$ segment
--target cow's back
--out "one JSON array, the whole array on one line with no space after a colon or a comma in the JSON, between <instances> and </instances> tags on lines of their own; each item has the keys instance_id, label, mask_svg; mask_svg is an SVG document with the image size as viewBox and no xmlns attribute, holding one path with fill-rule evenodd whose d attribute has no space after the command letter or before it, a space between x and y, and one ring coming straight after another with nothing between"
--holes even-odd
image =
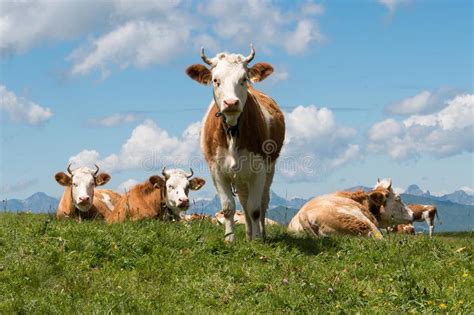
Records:
<instances>
[{"instance_id":1,"label":"cow's back","mask_svg":"<svg viewBox=\"0 0 474 315\"><path fill-rule=\"evenodd\" d=\"M311 234L320 236L341 235L371 235L378 238L381 235L376 226L365 214L367 212L363 205L354 201L354 200L333 194L317 197L311 200L304 205L290 223L289 230L296 232L303 230Z\"/></svg>"},{"instance_id":2,"label":"cow's back","mask_svg":"<svg viewBox=\"0 0 474 315\"><path fill-rule=\"evenodd\" d=\"M114 210L107 220L108 223L115 223L122 222L127 219L134 221L145 219L160 218L164 215L161 203L162 199L160 189L154 187L148 182L143 183L135 186L118 200Z\"/></svg>"}]
</instances>

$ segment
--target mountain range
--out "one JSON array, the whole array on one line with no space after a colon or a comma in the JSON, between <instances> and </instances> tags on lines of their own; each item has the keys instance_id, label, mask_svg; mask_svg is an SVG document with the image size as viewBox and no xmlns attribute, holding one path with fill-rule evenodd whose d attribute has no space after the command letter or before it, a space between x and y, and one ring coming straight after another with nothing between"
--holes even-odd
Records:
<instances>
[{"instance_id":1,"label":"mountain range","mask_svg":"<svg viewBox=\"0 0 474 315\"><path fill-rule=\"evenodd\" d=\"M474 230L474 196L462 190L458 190L442 196L434 196L428 191L423 191L418 185L410 185L401 196L404 202L407 204L417 203L422 204L432 204L437 206L440 218L443 224L437 226L437 231L470 231ZM59 203L59 199L49 196L41 191L23 200L17 199L2 200L2 210L7 211L30 211L34 213L42 213L55 212ZM294 215L309 199L299 198L285 198L271 191L269 209L267 213L268 217L285 225L289 222ZM217 195L210 199L197 199L193 201L188 212L192 212L213 215L220 210L220 202ZM356 186L346 189L346 191L353 191L360 190L369 191L371 188L364 186ZM426 230L426 224L415 224L418 230ZM236 197L236 208L241 209L240 203Z\"/></svg>"}]
</instances>

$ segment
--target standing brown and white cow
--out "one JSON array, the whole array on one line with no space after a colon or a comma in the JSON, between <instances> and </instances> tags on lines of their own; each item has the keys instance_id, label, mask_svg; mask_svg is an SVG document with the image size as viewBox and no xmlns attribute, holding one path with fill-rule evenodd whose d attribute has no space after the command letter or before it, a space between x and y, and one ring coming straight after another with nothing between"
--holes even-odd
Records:
<instances>
[{"instance_id":1,"label":"standing brown and white cow","mask_svg":"<svg viewBox=\"0 0 474 315\"><path fill-rule=\"evenodd\" d=\"M55 180L61 185L66 187L58 207L56 215L58 219L74 217L87 219L96 218L106 218L114 210L114 206L121 196L113 191L104 189L95 189L95 187L104 185L110 180L111 176L106 173L99 173L99 169L96 165L96 171L86 167L81 167L71 171L70 164L67 169L67 174L63 172L59 172L55 174Z\"/></svg>"},{"instance_id":2,"label":"standing brown and white cow","mask_svg":"<svg viewBox=\"0 0 474 315\"><path fill-rule=\"evenodd\" d=\"M408 207L413 211L414 215L414 220L412 221L426 221L429 227L429 236L431 237L433 233L434 229L434 222L435 216L439 219L436 206L430 205L414 204L408 205Z\"/></svg>"},{"instance_id":3,"label":"standing brown and white cow","mask_svg":"<svg viewBox=\"0 0 474 315\"><path fill-rule=\"evenodd\" d=\"M201 48L201 58L210 68L200 64L195 64L187 68L186 73L201 84L213 84L213 98L208 111L204 118L201 134L201 147L210 170L225 216L225 240L231 242L235 240L234 214L235 210L234 189L236 190L245 213L247 239L265 237L265 215L269 201L269 193L275 170L275 164L283 145L285 134L285 124L283 114L274 100L252 87L252 83L262 81L273 72L272 66L266 63L257 63L249 68L249 64L255 56L255 50L251 45L251 54L246 57L239 54L219 53L213 58L207 58Z\"/></svg>"}]
</instances>

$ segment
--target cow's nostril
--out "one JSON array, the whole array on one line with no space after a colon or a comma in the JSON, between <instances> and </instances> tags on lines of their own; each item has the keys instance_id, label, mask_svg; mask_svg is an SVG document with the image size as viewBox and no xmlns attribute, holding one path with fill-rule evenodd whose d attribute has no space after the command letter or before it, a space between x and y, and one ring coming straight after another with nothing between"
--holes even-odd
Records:
<instances>
[{"instance_id":1,"label":"cow's nostril","mask_svg":"<svg viewBox=\"0 0 474 315\"><path fill-rule=\"evenodd\" d=\"M230 107L231 106L236 106L239 102L239 100L237 99L226 99L225 101L224 99L224 104Z\"/></svg>"}]
</instances>

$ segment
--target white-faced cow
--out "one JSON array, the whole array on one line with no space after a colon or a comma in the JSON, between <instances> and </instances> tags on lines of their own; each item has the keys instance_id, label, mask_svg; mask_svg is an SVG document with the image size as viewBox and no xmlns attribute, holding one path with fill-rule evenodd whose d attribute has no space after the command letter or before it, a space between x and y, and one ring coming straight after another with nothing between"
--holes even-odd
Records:
<instances>
[{"instance_id":1,"label":"white-faced cow","mask_svg":"<svg viewBox=\"0 0 474 315\"><path fill-rule=\"evenodd\" d=\"M95 187L104 185L111 179L110 175L106 173L99 173L99 169L96 165L96 171L86 167L81 167L71 171L70 164L67 169L67 174L63 172L58 172L55 176L55 180L61 185L66 187L59 204L57 211L57 218L62 218L77 217L81 219L94 218L106 218L114 209L114 205L121 196L111 190L99 189L95 189Z\"/></svg>"},{"instance_id":2,"label":"white-faced cow","mask_svg":"<svg viewBox=\"0 0 474 315\"><path fill-rule=\"evenodd\" d=\"M188 67L186 71L191 78L203 84L213 84L213 99L203 121L201 136L201 146L221 202L225 217L225 240L231 242L235 239L234 217L235 209L234 191L236 191L245 213L247 238L252 239L265 236L265 215L269 200L269 192L275 169L275 164L283 145L285 134L285 124L283 114L274 100L253 88L252 83L262 81L273 72L272 66L266 63L257 63L251 67L248 66L256 54L252 45L250 55L246 57L239 54L219 53L213 58L206 57L202 48L200 57L210 68L197 64Z\"/></svg>"},{"instance_id":3,"label":"white-faced cow","mask_svg":"<svg viewBox=\"0 0 474 315\"><path fill-rule=\"evenodd\" d=\"M413 218L413 212L405 206L400 197L395 194L391 187L391 181L384 180L376 185L372 191L366 193L362 191L354 192L339 192L314 198L304 205L291 221L288 227L289 231L294 232L306 232L314 236L347 235L361 235L370 236L376 238L383 238L379 228L383 228L396 223L409 223Z\"/></svg>"},{"instance_id":4,"label":"white-faced cow","mask_svg":"<svg viewBox=\"0 0 474 315\"><path fill-rule=\"evenodd\" d=\"M189 190L198 190L205 184L205 180L197 177L191 178L193 175L193 170L189 173L179 169L166 170L165 167L162 172L163 177L156 175L152 176L146 181L131 188L121 199L118 203L114 212L107 221L111 223L123 222L127 218L134 221L144 219L149 219L156 218L164 220L180 220L181 214L189 208Z\"/></svg>"},{"instance_id":5,"label":"white-faced cow","mask_svg":"<svg viewBox=\"0 0 474 315\"><path fill-rule=\"evenodd\" d=\"M412 204L411 203L408 207L413 211L414 215L414 221L424 221L428 224L429 228L429 236L431 237L433 233L434 229L434 222L435 216L439 219L436 206L432 205Z\"/></svg>"}]
</instances>

